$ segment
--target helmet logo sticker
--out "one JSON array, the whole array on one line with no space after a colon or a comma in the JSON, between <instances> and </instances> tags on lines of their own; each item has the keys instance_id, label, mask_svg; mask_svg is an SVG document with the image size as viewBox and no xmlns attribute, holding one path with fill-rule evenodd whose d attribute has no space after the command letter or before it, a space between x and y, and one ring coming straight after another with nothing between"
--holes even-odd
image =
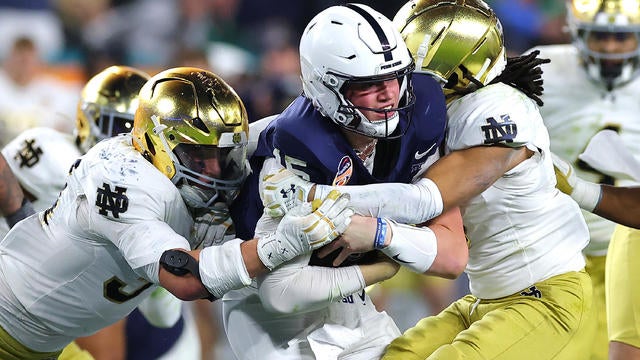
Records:
<instances>
[{"instance_id":1,"label":"helmet logo sticker","mask_svg":"<svg viewBox=\"0 0 640 360\"><path fill-rule=\"evenodd\" d=\"M338 170L332 184L334 186L339 186L346 185L349 181L352 175L353 171L353 164L352 159L348 156L344 156L339 163Z\"/></svg>"}]
</instances>

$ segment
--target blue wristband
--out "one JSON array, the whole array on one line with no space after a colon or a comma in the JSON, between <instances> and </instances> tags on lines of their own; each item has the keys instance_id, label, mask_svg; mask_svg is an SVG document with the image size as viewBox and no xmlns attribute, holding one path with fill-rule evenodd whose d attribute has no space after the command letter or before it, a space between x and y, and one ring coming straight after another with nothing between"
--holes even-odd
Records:
<instances>
[{"instance_id":1,"label":"blue wristband","mask_svg":"<svg viewBox=\"0 0 640 360\"><path fill-rule=\"evenodd\" d=\"M377 226L374 241L374 249L379 249L377 250L384 248L385 238L386 238L387 226L387 222L383 219L381 218L377 218Z\"/></svg>"}]
</instances>

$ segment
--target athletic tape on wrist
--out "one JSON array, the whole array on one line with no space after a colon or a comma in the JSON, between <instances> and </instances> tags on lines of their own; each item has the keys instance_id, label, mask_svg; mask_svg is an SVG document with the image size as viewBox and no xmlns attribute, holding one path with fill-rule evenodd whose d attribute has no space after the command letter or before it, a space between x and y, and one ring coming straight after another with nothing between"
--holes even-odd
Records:
<instances>
[{"instance_id":1,"label":"athletic tape on wrist","mask_svg":"<svg viewBox=\"0 0 640 360\"><path fill-rule=\"evenodd\" d=\"M578 179L571 194L571 196L579 205L583 209L592 212L600 201L602 194L601 185L594 183L585 181Z\"/></svg>"},{"instance_id":2,"label":"athletic tape on wrist","mask_svg":"<svg viewBox=\"0 0 640 360\"><path fill-rule=\"evenodd\" d=\"M243 241L239 239L233 239L222 244L205 248L200 252L199 265L199 269L201 280L203 284L211 294L220 299L227 292L234 289L238 289L251 284L251 279L245 266L240 247L240 245Z\"/></svg>"}]
</instances>

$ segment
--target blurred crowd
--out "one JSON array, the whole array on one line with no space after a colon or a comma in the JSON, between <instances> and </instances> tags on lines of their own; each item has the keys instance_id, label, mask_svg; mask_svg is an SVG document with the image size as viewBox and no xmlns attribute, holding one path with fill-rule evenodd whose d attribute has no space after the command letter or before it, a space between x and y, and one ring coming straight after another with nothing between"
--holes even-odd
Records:
<instances>
[{"instance_id":1,"label":"blurred crowd","mask_svg":"<svg viewBox=\"0 0 640 360\"><path fill-rule=\"evenodd\" d=\"M251 121L279 112L301 91L297 48L299 36L305 24L320 10L342 2L337 0L281 1L239 0L0 0L0 59L3 64L0 79L0 127L2 131L1 144L29 126L50 125L62 130L72 130L76 98L84 81L108 65L124 64L143 69L152 74L166 68L181 65L205 67L221 75L236 89L245 102ZM505 31L507 49L515 55L537 44L567 42L569 36L563 31L565 10L562 2L551 0L494 0L489 2L501 18ZM388 16L392 16L402 3L380 0L363 1Z\"/></svg>"},{"instance_id":2,"label":"blurred crowd","mask_svg":"<svg viewBox=\"0 0 640 360\"><path fill-rule=\"evenodd\" d=\"M152 74L173 66L194 66L211 70L226 79L236 90L246 105L250 121L281 112L302 90L299 75L298 40L304 27L314 15L326 7L345 2L333 0L100 0L0 0L0 113L0 148L28 127L49 126L65 132L72 132L75 127L76 108L82 86L86 80L109 65L118 64L134 66ZM569 42L569 35L565 30L565 2L554 0L494 0L488 2L496 11L503 24L507 49L512 54L517 54L536 45ZM439 310L468 288L463 278L458 284L439 282L435 285L421 281L409 281L405 278L376 291L381 305L397 315L399 327L406 328L413 325L414 320ZM405 1L363 0L368 5L391 17ZM219 338L219 329L201 329L204 344ZM412 315L403 323L402 315L410 308L406 301L419 304ZM204 348L206 354L214 350Z\"/></svg>"}]
</instances>

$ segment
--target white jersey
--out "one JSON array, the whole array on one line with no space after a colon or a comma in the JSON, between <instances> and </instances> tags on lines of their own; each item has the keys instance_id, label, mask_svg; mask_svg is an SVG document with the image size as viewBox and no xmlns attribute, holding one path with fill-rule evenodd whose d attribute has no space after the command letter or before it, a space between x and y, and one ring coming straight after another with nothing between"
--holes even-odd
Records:
<instances>
[{"instance_id":1,"label":"white jersey","mask_svg":"<svg viewBox=\"0 0 640 360\"><path fill-rule=\"evenodd\" d=\"M588 232L577 205L570 197L559 192L555 187L556 181L549 151L549 138L536 105L522 93L510 86L499 83L484 87L451 103L448 108L449 124L446 152L477 146L497 144L516 147L525 146L535 154L507 172L485 191L461 207L466 233L470 241L469 259L466 271L469 277L471 293L479 298L488 299L503 297L527 288L534 283L565 272L581 270L585 264L581 252L588 242Z\"/></svg>"},{"instance_id":2,"label":"white jersey","mask_svg":"<svg viewBox=\"0 0 640 360\"><path fill-rule=\"evenodd\" d=\"M10 142L2 149L2 153L12 171L23 188L36 198L32 203L36 211L44 210L53 204L64 187L67 175L71 166L81 155L72 135L59 132L50 128L41 127L26 130ZM8 225L3 217L0 221L0 239L8 232Z\"/></svg>"},{"instance_id":3,"label":"white jersey","mask_svg":"<svg viewBox=\"0 0 640 360\"><path fill-rule=\"evenodd\" d=\"M576 164L579 154L583 152L591 138L602 129L613 129L618 132L625 146L640 159L640 105L638 98L640 91L640 78L608 93L603 86L590 80L579 60L579 53L573 45L554 45L535 48L541 51L540 57L552 59L550 63L543 66L544 86L543 100L544 104L540 110L551 137L551 151L574 165L575 172L580 178L597 183L604 182L619 185L630 185L631 183L618 181L580 163ZM583 214L589 227L591 240L584 252L590 255L606 255L609 239L616 224L584 210Z\"/></svg>"},{"instance_id":4,"label":"white jersey","mask_svg":"<svg viewBox=\"0 0 640 360\"><path fill-rule=\"evenodd\" d=\"M54 206L17 224L0 243L0 325L14 338L33 350L45 352L59 350L75 338L90 334L124 317L155 289L158 282L158 261L164 251L175 248L192 249L187 237L194 222L176 187L131 145L131 135L123 135L100 142L74 164L67 180L67 184Z\"/></svg>"}]
</instances>

